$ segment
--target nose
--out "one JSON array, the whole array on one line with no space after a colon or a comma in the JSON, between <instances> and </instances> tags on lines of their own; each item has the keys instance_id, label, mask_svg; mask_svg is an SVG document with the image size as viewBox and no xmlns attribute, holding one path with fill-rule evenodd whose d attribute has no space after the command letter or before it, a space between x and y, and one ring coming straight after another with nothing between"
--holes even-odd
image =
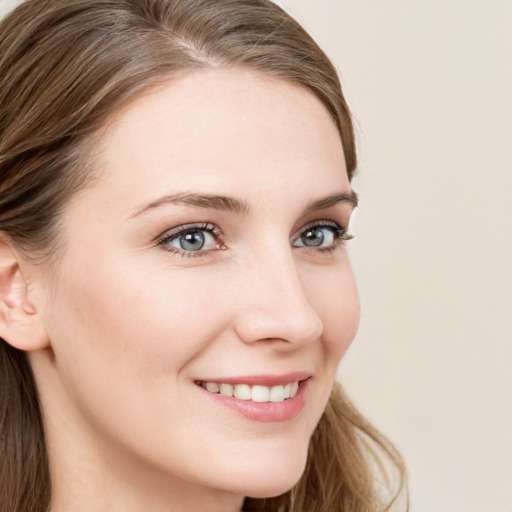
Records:
<instances>
[{"instance_id":1,"label":"nose","mask_svg":"<svg viewBox=\"0 0 512 512\"><path fill-rule=\"evenodd\" d=\"M309 344L320 339L323 331L323 323L311 300L305 287L290 248L288 247L278 255L275 249L269 255L254 258L240 274L242 278L238 283L235 329L240 339L245 343L267 342L272 341L291 348Z\"/></svg>"}]
</instances>

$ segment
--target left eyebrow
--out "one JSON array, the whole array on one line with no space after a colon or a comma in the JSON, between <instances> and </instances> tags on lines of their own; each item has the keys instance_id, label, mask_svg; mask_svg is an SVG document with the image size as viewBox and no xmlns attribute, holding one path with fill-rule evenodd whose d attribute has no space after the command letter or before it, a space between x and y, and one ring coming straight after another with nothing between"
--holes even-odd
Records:
<instances>
[{"instance_id":1,"label":"left eyebrow","mask_svg":"<svg viewBox=\"0 0 512 512\"><path fill-rule=\"evenodd\" d=\"M304 209L303 215L307 215L316 211L328 208L333 206L341 202L351 204L355 209L358 204L358 196L352 189L349 194L345 192L333 194L324 198L312 202Z\"/></svg>"},{"instance_id":2,"label":"left eyebrow","mask_svg":"<svg viewBox=\"0 0 512 512\"><path fill-rule=\"evenodd\" d=\"M219 195L191 193L185 192L164 196L146 205L133 214L131 218L135 217L148 210L159 207L163 205L184 205L223 211L230 211L239 214L247 213L249 208L246 202L236 198Z\"/></svg>"}]
</instances>

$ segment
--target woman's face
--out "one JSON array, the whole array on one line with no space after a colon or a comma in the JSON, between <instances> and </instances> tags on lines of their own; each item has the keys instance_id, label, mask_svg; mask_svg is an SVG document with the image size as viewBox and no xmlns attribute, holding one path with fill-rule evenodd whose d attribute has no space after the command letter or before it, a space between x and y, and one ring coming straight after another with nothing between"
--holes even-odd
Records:
<instances>
[{"instance_id":1,"label":"woman's face","mask_svg":"<svg viewBox=\"0 0 512 512\"><path fill-rule=\"evenodd\" d=\"M196 71L131 103L111 122L94 154L99 179L72 198L62 216L64 248L43 308L51 355L44 364L38 355L33 362L41 391L51 450L56 460L85 457L93 466L115 469L116 478L144 478L144 472L188 485L260 497L279 494L291 487L303 472L309 439L326 406L338 363L355 335L359 317L358 295L343 238L353 207L339 134L326 109L309 91L243 70ZM63 443L69 443L66 455L61 455Z\"/></svg>"}]
</instances>

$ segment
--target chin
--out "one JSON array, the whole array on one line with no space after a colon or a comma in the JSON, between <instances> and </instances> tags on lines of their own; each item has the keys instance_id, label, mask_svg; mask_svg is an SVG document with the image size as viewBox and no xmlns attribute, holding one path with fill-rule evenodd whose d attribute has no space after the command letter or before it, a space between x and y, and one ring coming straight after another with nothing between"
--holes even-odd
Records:
<instances>
[{"instance_id":1,"label":"chin","mask_svg":"<svg viewBox=\"0 0 512 512\"><path fill-rule=\"evenodd\" d=\"M268 464L260 463L257 468L253 467L251 471L245 471L242 478L239 477L239 488L234 491L250 498L268 498L281 495L290 490L300 479L304 471L307 458L307 449L302 454L296 453L292 455L285 452L282 454L276 453L268 462Z\"/></svg>"},{"instance_id":2,"label":"chin","mask_svg":"<svg viewBox=\"0 0 512 512\"><path fill-rule=\"evenodd\" d=\"M304 468L301 468L301 471L296 472L292 475L281 475L270 481L267 479L254 485L249 486L244 495L253 498L269 498L281 495L290 490L299 480L303 473Z\"/></svg>"}]
</instances>

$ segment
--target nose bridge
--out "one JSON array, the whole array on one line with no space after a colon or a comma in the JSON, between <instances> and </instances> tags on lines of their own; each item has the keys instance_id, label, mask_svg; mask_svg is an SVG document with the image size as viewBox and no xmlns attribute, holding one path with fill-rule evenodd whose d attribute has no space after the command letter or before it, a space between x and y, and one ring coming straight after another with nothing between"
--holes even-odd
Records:
<instances>
[{"instance_id":1,"label":"nose bridge","mask_svg":"<svg viewBox=\"0 0 512 512\"><path fill-rule=\"evenodd\" d=\"M310 301L290 246L274 246L260 251L247 261L246 277L244 281L241 313L238 318L237 329L239 336L246 342L252 342L264 340L280 340L292 343L308 343L319 338L323 330L321 318Z\"/></svg>"}]
</instances>

